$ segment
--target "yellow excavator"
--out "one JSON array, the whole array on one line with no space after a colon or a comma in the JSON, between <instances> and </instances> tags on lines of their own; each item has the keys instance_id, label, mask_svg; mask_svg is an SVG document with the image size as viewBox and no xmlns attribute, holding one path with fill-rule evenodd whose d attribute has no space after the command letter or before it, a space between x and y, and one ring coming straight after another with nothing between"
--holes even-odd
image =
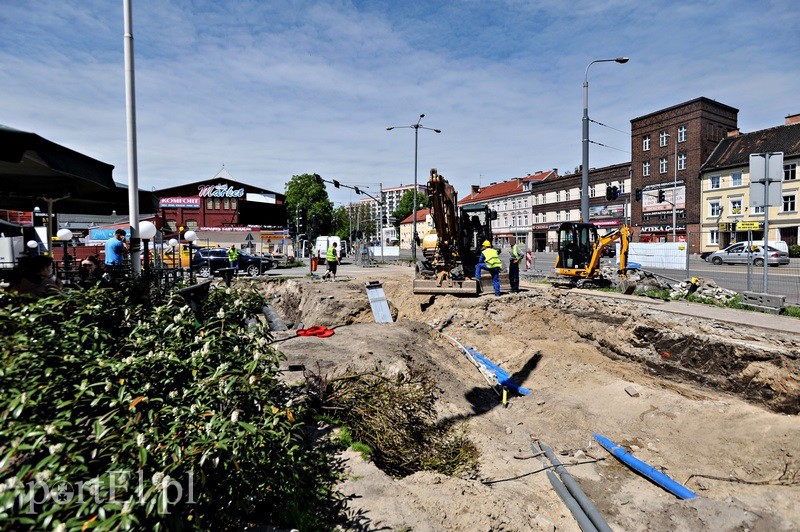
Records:
<instances>
[{"instance_id":1,"label":"yellow excavator","mask_svg":"<svg viewBox=\"0 0 800 532\"><path fill-rule=\"evenodd\" d=\"M580 288L588 284L599 286L611 286L611 281L603 276L600 267L600 260L604 249L619 239L620 243L617 272L620 282L620 288L623 293L630 294L635 290L636 284L628 280L628 254L631 232L630 228L623 224L619 228L599 237L595 224L590 223L572 222L565 222L560 225L558 235L558 254L555 266L555 273L566 279L568 285Z\"/></svg>"},{"instance_id":2,"label":"yellow excavator","mask_svg":"<svg viewBox=\"0 0 800 532\"><path fill-rule=\"evenodd\" d=\"M422 240L423 255L416 268L416 277L413 284L413 294L437 294L478 295L480 291L480 283L473 278L476 265L480 256L482 242L486 240L492 241L491 221L497 217L497 213L484 205L458 207L457 193L452 185L434 168L430 172L428 183L428 195L433 227L424 236Z\"/></svg>"}]
</instances>

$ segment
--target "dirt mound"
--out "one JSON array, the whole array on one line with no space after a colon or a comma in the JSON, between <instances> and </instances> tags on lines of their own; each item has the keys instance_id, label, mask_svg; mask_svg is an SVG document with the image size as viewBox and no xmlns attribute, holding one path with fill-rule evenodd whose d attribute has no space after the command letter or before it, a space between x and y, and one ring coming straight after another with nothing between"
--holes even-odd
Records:
<instances>
[{"instance_id":1,"label":"dirt mound","mask_svg":"<svg viewBox=\"0 0 800 532\"><path fill-rule=\"evenodd\" d=\"M545 288L495 298L413 297L408 279L383 280L388 299L397 305L397 324L374 324L362 284L288 285L275 305L304 321L310 316L333 316L328 325L350 319L352 325L336 327L337 334L329 339L294 338L275 344L288 356L287 365L298 364L332 374L344 371L378 371L399 379L411 368L427 369L436 376L439 396L437 407L441 422L460 420L481 454L479 478L458 479L422 472L396 481L359 458L348 457L353 475L342 488L357 497L351 502L355 528L433 530L578 530L577 525L542 473L542 464L529 456L532 436L552 446L613 528L628 530L800 530L800 425L795 417L763 409L760 405L787 411L796 388L798 340L781 335L661 312L649 305L579 296ZM626 447L635 455L700 494L698 499L682 502L620 464L592 441L595 431ZM530 396L512 397L507 408L460 351L436 329L479 351L511 373L514 382L534 391ZM349 294L353 300L339 307L325 301L346 300Z\"/></svg>"}]
</instances>

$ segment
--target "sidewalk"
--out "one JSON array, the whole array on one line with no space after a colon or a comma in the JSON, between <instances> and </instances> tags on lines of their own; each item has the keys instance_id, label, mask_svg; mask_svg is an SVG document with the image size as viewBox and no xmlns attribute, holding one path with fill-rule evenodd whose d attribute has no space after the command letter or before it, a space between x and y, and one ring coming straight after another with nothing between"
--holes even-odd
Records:
<instances>
[{"instance_id":1,"label":"sidewalk","mask_svg":"<svg viewBox=\"0 0 800 532\"><path fill-rule=\"evenodd\" d=\"M593 297L628 300L634 303L651 305L657 310L677 314L741 325L796 334L800 334L800 319L754 311L741 310L683 301L665 301L638 296L624 294L583 289L570 289L568 292Z\"/></svg>"}]
</instances>

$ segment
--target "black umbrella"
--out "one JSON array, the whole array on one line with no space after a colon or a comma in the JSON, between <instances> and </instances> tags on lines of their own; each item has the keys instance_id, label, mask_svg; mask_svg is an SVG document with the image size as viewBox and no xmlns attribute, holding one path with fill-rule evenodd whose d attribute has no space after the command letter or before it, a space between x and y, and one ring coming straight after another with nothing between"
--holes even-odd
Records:
<instances>
[{"instance_id":1,"label":"black umbrella","mask_svg":"<svg viewBox=\"0 0 800 532\"><path fill-rule=\"evenodd\" d=\"M54 204L67 199L77 200L88 195L100 193L116 188L112 177L113 166L97 160L31 133L0 125L0 208L24 210L32 210L37 201L44 201L48 208L48 214L52 217ZM51 239L51 226L48 222L48 243Z\"/></svg>"}]
</instances>

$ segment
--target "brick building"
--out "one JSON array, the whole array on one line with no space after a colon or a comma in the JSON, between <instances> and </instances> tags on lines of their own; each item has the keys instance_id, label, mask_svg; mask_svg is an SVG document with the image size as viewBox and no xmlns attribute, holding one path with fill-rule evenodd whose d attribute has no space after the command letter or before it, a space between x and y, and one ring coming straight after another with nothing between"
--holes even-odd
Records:
<instances>
[{"instance_id":1,"label":"brick building","mask_svg":"<svg viewBox=\"0 0 800 532\"><path fill-rule=\"evenodd\" d=\"M218 244L253 242L258 247L262 240L272 241L281 237L286 226L285 195L233 180L226 170L222 169L216 176L210 179L162 189L153 192L159 197L160 214L169 230L176 231L181 227L196 231L200 240Z\"/></svg>"},{"instance_id":2,"label":"brick building","mask_svg":"<svg viewBox=\"0 0 800 532\"><path fill-rule=\"evenodd\" d=\"M530 248L535 251L555 250L558 228L562 221L580 221L581 213L580 204L582 180L581 172L559 176L555 170L548 179L534 182L530 188L532 196L532 244ZM589 170L589 207L590 221L600 228L613 229L626 221L630 212L630 162ZM619 197L610 201L606 199L606 188L614 186L619 190Z\"/></svg>"},{"instance_id":3,"label":"brick building","mask_svg":"<svg viewBox=\"0 0 800 532\"><path fill-rule=\"evenodd\" d=\"M728 132L737 129L738 109L704 97L700 97L668 108L635 118L631 120L631 149L632 189L642 189L642 200L633 202L631 215L635 239L643 242L672 241L673 204L675 209L677 241L686 241L688 236L691 252L696 253L700 251L701 193L700 169L720 140L726 137ZM659 190L664 192L664 201L659 202Z\"/></svg>"}]
</instances>

